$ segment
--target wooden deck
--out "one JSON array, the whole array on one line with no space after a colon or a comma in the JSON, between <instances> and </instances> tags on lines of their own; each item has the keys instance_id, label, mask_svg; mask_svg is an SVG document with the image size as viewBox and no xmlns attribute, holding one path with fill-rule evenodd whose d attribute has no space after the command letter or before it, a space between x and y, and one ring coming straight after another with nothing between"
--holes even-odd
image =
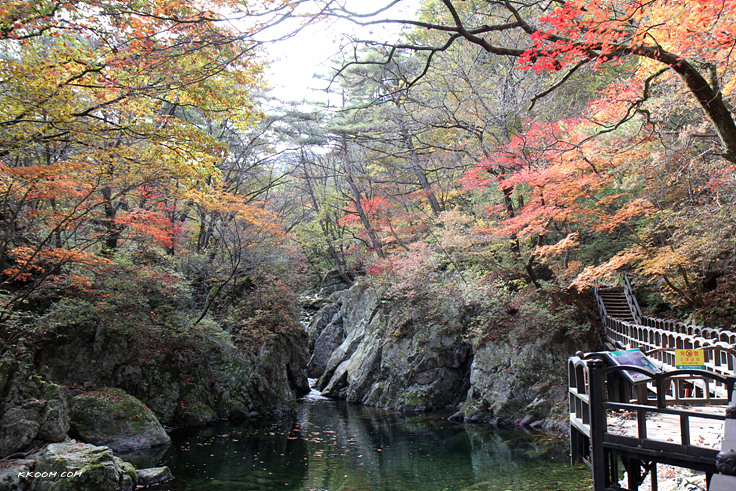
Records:
<instances>
[{"instance_id":1,"label":"wooden deck","mask_svg":"<svg viewBox=\"0 0 736 491\"><path fill-rule=\"evenodd\" d=\"M736 325L729 330L717 329L643 316L628 277L624 276L623 289L595 286L595 298L604 328L607 352L585 354L579 353L569 361L569 393L571 456L573 461L585 461L592 467L594 491L623 490L638 490L646 478L652 491L657 491L657 465L668 465L696 470L705 473L710 491L736 491L736 441L736 400L733 393L736 380ZM705 370L677 370L676 349L697 349L703 352ZM637 349L650 357L637 360L626 348ZM625 469L626 484L620 482L620 465ZM634 363L627 366L614 366L622 363Z\"/></svg>"},{"instance_id":2,"label":"wooden deck","mask_svg":"<svg viewBox=\"0 0 736 491\"><path fill-rule=\"evenodd\" d=\"M690 442L699 447L720 451L723 442L724 430L724 421L707 418L698 418L691 415L689 423ZM647 439L668 443L682 443L682 435L680 418L674 414L652 413L646 415ZM629 437L639 437L637 413L630 411L620 411L608 410L606 420L608 434ZM726 405L691 408L684 406L673 406L672 409L684 411L689 409L693 412L714 416L724 415L727 407Z\"/></svg>"},{"instance_id":3,"label":"wooden deck","mask_svg":"<svg viewBox=\"0 0 736 491\"><path fill-rule=\"evenodd\" d=\"M727 377L702 370L678 370L670 372L660 372L632 365L606 366L604 353L591 353L582 358L578 356L569 358L569 394L571 454L573 462L583 461L591 465L594 491L622 490L636 491L647 478L651 491L657 491L657 465L667 465L690 469L704 473L709 484L713 475L720 476L717 461L727 427L727 411L728 403L733 399L736 377ZM689 397L681 395L681 387L689 381L722 386L725 397L704 398L694 390L688 393ZM639 382L629 382L632 372L644 373L648 378ZM622 471L627 475L627 487L621 487Z\"/></svg>"}]
</instances>

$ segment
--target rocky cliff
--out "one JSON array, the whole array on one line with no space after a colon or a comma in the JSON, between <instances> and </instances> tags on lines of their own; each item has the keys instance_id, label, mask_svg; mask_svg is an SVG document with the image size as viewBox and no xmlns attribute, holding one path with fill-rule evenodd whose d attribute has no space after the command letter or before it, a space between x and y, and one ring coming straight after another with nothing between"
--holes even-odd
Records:
<instances>
[{"instance_id":1,"label":"rocky cliff","mask_svg":"<svg viewBox=\"0 0 736 491\"><path fill-rule=\"evenodd\" d=\"M163 424L173 426L201 425L222 417L243 417L290 410L295 407L296 399L309 391L304 370L307 358L305 333L298 329L242 345L236 345L223 336L204 333L177 335L164 331L158 333L146 331L137 335L109 330L102 326L71 325L45 334L44 339L36 341L36 365L46 368L51 379L55 382L80 386L86 390L107 387L119 387L144 402L158 417Z\"/></svg>"},{"instance_id":2,"label":"rocky cliff","mask_svg":"<svg viewBox=\"0 0 736 491\"><path fill-rule=\"evenodd\" d=\"M364 283L360 283L345 291L334 294L313 320L308 331L313 344L313 353L309 366L310 375L319 376L318 388L327 396L375 406L411 410L431 410L457 406L464 398L469 386L469 373L472 356L470 345L462 339L461 333L459 305L451 299L447 300L444 310L436 316L428 317L418 302L387 303L381 299L379 294Z\"/></svg>"},{"instance_id":3,"label":"rocky cliff","mask_svg":"<svg viewBox=\"0 0 736 491\"><path fill-rule=\"evenodd\" d=\"M49 382L37 373L32 365L30 353L21 347L4 352L0 362L0 446L0 457L5 457L12 454L24 452L49 442L59 442L65 439L70 427L72 398L65 389Z\"/></svg>"},{"instance_id":4,"label":"rocky cliff","mask_svg":"<svg viewBox=\"0 0 736 491\"><path fill-rule=\"evenodd\" d=\"M313 317L307 330L312 354L308 367L310 376L319 378L317 386L325 396L381 407L408 410L433 410L441 408L463 408L456 416L469 421L544 426L564 417L566 362L568 355L583 347L555 336L530 338L512 333L500 340L480 342L469 334L466 328L469 312L474 308L457 295L430 301L419 298L382 298L381 291L370 287L367 282L361 282L347 290L332 294Z\"/></svg>"}]
</instances>

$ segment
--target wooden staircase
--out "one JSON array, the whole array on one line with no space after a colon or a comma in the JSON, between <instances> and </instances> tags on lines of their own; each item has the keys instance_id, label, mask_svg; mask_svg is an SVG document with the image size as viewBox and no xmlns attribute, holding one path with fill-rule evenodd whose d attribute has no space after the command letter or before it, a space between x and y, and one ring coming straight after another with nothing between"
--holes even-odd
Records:
<instances>
[{"instance_id":1,"label":"wooden staircase","mask_svg":"<svg viewBox=\"0 0 736 491\"><path fill-rule=\"evenodd\" d=\"M599 291L599 297L605 309L605 314L612 317L628 322L635 322L635 318L630 307L624 292L622 291L611 289L601 288Z\"/></svg>"},{"instance_id":2,"label":"wooden staircase","mask_svg":"<svg viewBox=\"0 0 736 491\"><path fill-rule=\"evenodd\" d=\"M656 462L701 470L709 476L709 491L736 491L736 393L734 389L734 375L736 364L736 325L731 331L715 329L645 316L641 312L635 294L628 279L625 275L623 289L595 284L594 293L597 306L604 326L606 348L612 350L634 347L649 355L662 371L651 376L654 381L647 382L648 391L657 390L657 407L627 403L605 402L602 392L605 382L596 374L596 390L588 377L575 362L569 366L576 371L570 376L571 412L571 446L574 456L580 448L585 461L584 449L589 449L589 456L594 478L594 489L608 490L623 489L617 486L609 488L609 477L618 473L615 452L613 459L605 457L607 445L620 454L625 443L621 436L593 437L592 428L602 422L593 415L606 412L605 408L638 412L639 438L633 440L626 450L643 462L649 461L650 470L656 468ZM730 404L725 419L721 452L713 456L715 449L690 442L690 419L703 418L702 411L689 413L687 409L678 409L668 402L668 397L682 405ZM673 437L661 442L653 438L654 432L647 438L646 413L657 412L680 416L680 444L672 444ZM676 370L675 349L702 349L705 354L705 370L701 372L700 370ZM681 396L678 384L689 376L693 388L702 392L702 396ZM591 431L586 433L585 418L578 418L578 410L587 411ZM585 398L577 399L577 392L588 388L598 396L583 394ZM629 481L629 489L639 489L639 478ZM581 363L587 367L587 360L573 357ZM608 478L605 474L607 465L612 465ZM656 481L652 481L652 489L656 491ZM593 453L599 457L593 463ZM595 439L596 452L592 450ZM593 358L592 362L603 363Z\"/></svg>"}]
</instances>

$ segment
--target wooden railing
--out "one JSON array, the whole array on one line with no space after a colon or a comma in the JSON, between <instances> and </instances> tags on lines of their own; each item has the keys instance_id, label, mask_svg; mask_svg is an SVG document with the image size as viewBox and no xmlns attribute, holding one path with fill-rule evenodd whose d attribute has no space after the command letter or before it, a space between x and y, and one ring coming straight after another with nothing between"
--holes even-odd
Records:
<instances>
[{"instance_id":1,"label":"wooden railing","mask_svg":"<svg viewBox=\"0 0 736 491\"><path fill-rule=\"evenodd\" d=\"M674 349L704 349L706 369L722 375L732 375L736 366L736 332L725 331L648 317L642 317L642 324L631 323L607 316L603 320L607 340L615 346L621 348L638 348L653 359L661 363L663 371L675 369Z\"/></svg>"},{"instance_id":2,"label":"wooden railing","mask_svg":"<svg viewBox=\"0 0 736 491\"><path fill-rule=\"evenodd\" d=\"M641 323L642 315L640 308L632 287L629 280L628 275L624 275L624 293L631 312L633 316L637 323Z\"/></svg>"},{"instance_id":3,"label":"wooden railing","mask_svg":"<svg viewBox=\"0 0 736 491\"><path fill-rule=\"evenodd\" d=\"M617 349L638 348L657 362L665 372L676 369L674 349L702 349L704 353L706 370L725 376L733 375L736 364L736 330L725 330L684 323L679 321L663 319L642 315L637 300L627 276L624 276L624 292L635 322L630 322L607 315L596 284L595 294L603 324L606 339L611 346Z\"/></svg>"},{"instance_id":4,"label":"wooden railing","mask_svg":"<svg viewBox=\"0 0 736 491\"><path fill-rule=\"evenodd\" d=\"M656 490L656 467L658 463L694 469L705 473L708 478L717 472L716 461L718 450L703 445L701 441L693 439L693 422L697 420L726 421L726 413L705 413L671 406L684 400L677 395L678 380L701 380L707 385L717 385L723 389L723 397L710 400L714 404L727 404L732 398L736 377L724 376L704 370L680 370L656 373L637 366L605 366L597 352L583 356L579 355L569 358L569 407L571 454L573 462L585 461L592 467L593 491L602 491L612 488L619 489L619 462L628 474L628 490L637 490L647 473L651 476L652 489ZM623 371L643 373L648 376L646 400L634 402L622 393L611 390L617 380L624 380ZM623 411L636 415L634 435L616 433L609 428L608 415ZM672 432L663 432L649 426L649 422L662 415L678 420L679 436L674 438ZM632 394L630 390L623 393Z\"/></svg>"},{"instance_id":5,"label":"wooden railing","mask_svg":"<svg viewBox=\"0 0 736 491\"><path fill-rule=\"evenodd\" d=\"M599 313L602 319L606 318L607 314L605 306L601 298L599 285L597 280L595 280L594 285L594 297L596 301L596 305Z\"/></svg>"}]
</instances>

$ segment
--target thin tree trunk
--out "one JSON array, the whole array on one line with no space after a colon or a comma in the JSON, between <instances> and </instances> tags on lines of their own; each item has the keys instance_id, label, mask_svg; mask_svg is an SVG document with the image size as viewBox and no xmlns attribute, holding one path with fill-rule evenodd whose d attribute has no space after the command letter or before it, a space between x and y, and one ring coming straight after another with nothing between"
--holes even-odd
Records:
<instances>
[{"instance_id":1,"label":"thin tree trunk","mask_svg":"<svg viewBox=\"0 0 736 491\"><path fill-rule=\"evenodd\" d=\"M438 216L442 209L439 203L428 179L425 171L421 166L419 160L419 156L414 145L413 139L404 122L402 119L401 124L401 131L405 146L409 152L410 158L410 163L412 170L417 178L421 188L425 193L429 202L433 215Z\"/></svg>"}]
</instances>

